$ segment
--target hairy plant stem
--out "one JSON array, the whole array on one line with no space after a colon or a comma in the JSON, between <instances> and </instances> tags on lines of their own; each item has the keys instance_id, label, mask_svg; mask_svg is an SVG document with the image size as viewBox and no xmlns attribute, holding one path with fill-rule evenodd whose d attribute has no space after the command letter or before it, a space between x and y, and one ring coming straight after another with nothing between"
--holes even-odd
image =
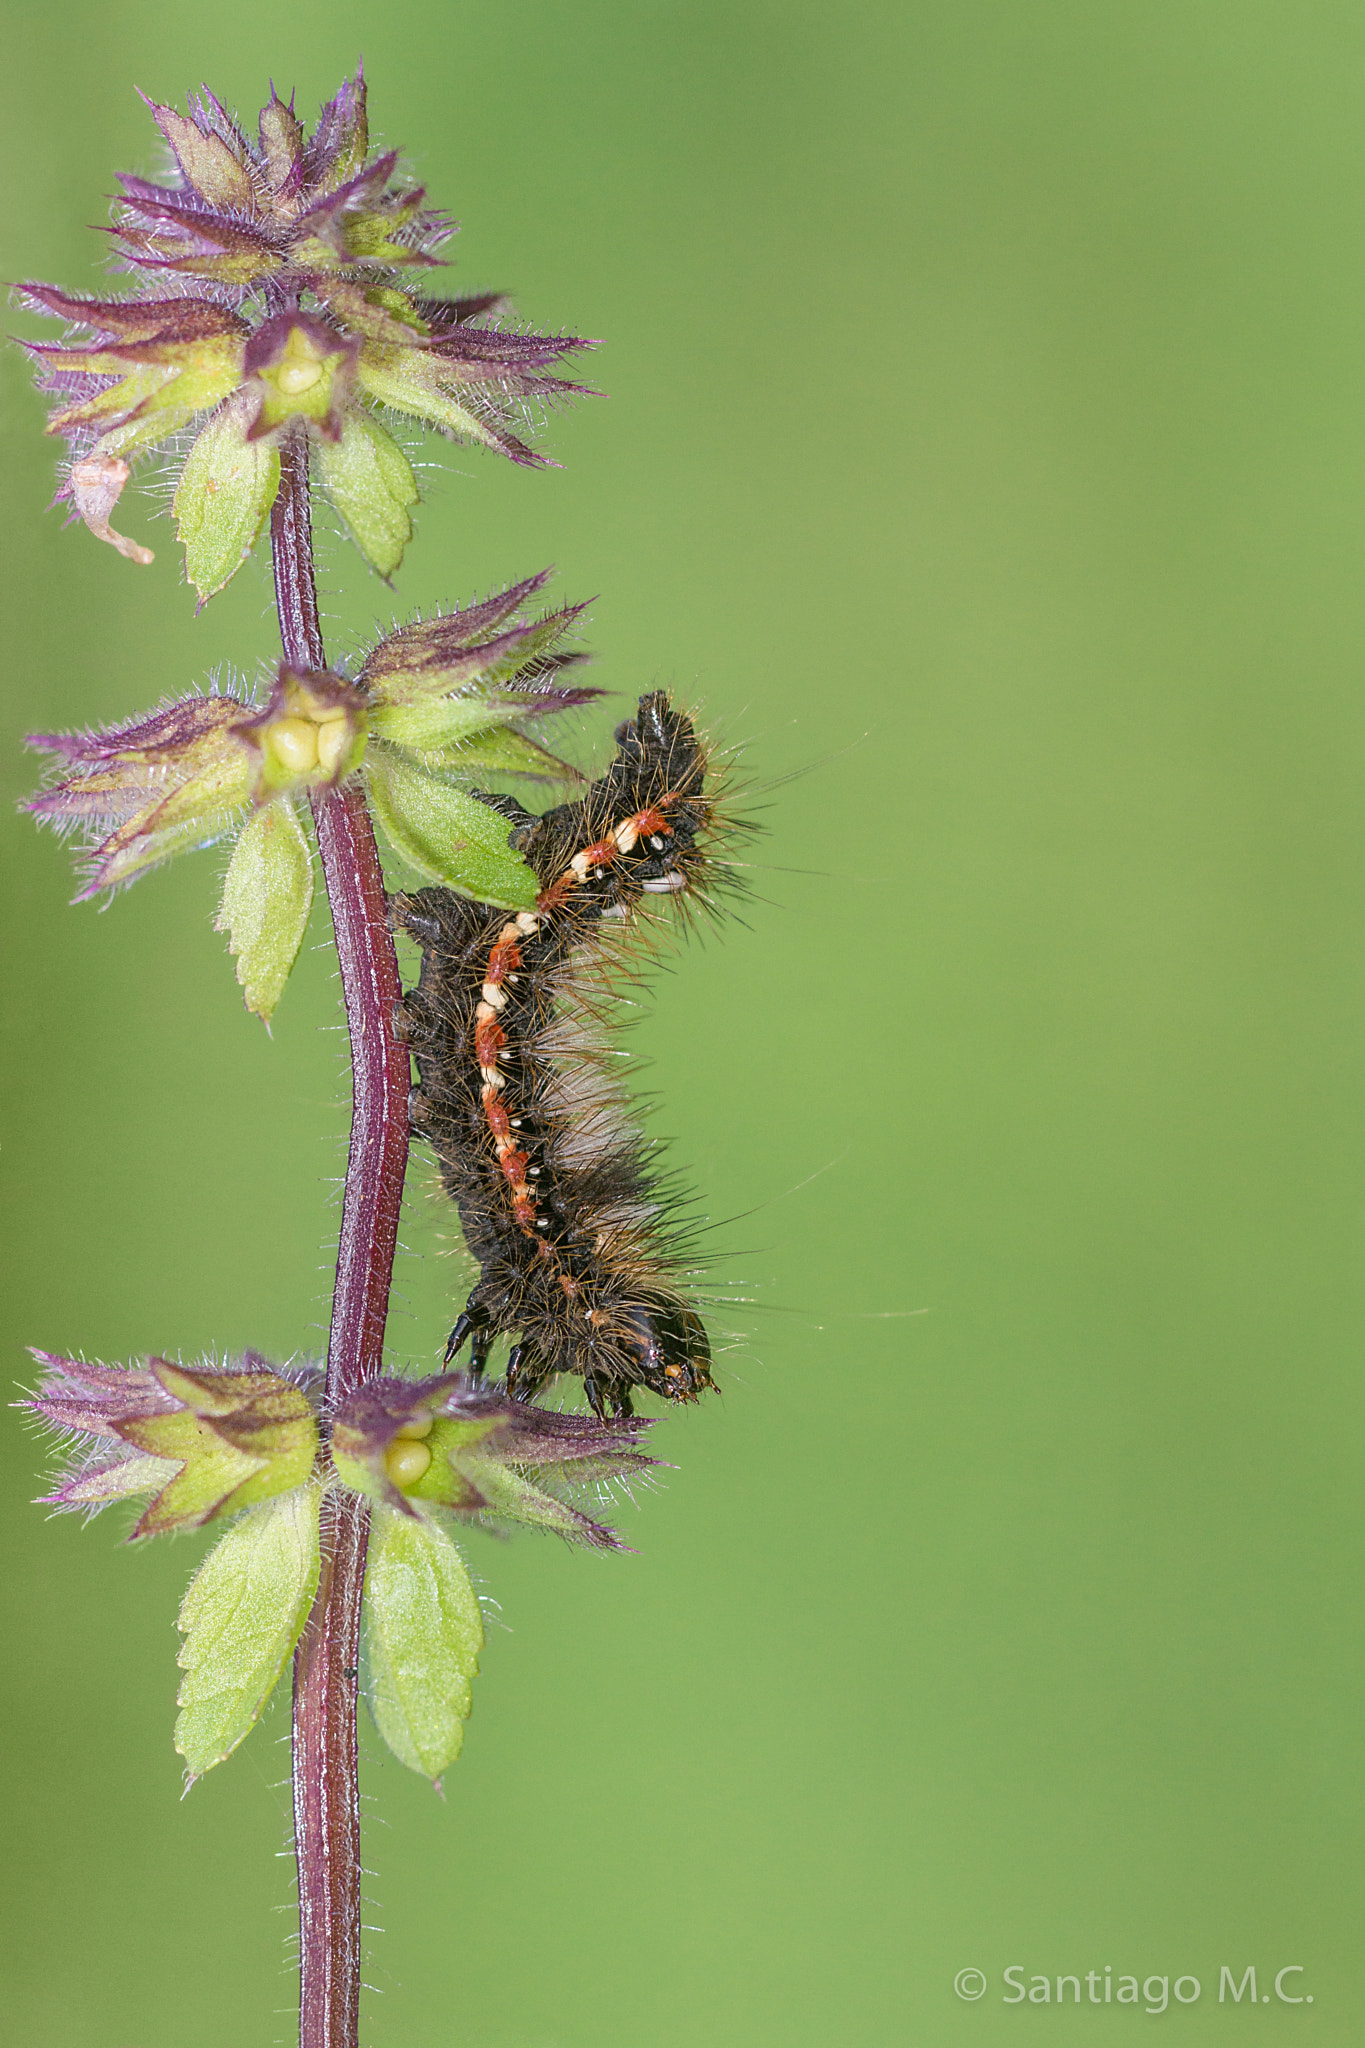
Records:
<instances>
[{"instance_id":1,"label":"hairy plant stem","mask_svg":"<svg viewBox=\"0 0 1365 2048\"><path fill-rule=\"evenodd\" d=\"M393 1013L401 991L378 851L363 791L354 781L313 794L313 815L334 927L350 1043L353 1102L328 1351L326 1397L329 1411L359 1383L379 1374L408 1149L409 1057L393 1033ZM294 1814L300 1921L300 2048L357 2048L361 1923L356 1711L360 1616L369 1515L359 1499L333 1493L324 1500L320 1586L294 1659L293 1760ZM285 660L300 671L325 668L313 565L307 441L297 428L282 448L280 486L272 513L272 550L277 606Z\"/></svg>"}]
</instances>

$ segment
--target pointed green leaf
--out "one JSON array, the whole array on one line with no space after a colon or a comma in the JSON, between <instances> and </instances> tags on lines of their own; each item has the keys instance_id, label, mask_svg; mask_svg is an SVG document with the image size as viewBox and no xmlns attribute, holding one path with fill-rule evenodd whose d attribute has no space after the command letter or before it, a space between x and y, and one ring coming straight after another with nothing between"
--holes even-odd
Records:
<instances>
[{"instance_id":1,"label":"pointed green leaf","mask_svg":"<svg viewBox=\"0 0 1365 2048\"><path fill-rule=\"evenodd\" d=\"M394 1754L408 1767L434 1779L459 1755L471 1702L471 1686L484 1640L482 1617L463 1559L444 1529L434 1521L381 1506L374 1508L365 1586L370 1708L380 1733Z\"/></svg>"},{"instance_id":2,"label":"pointed green leaf","mask_svg":"<svg viewBox=\"0 0 1365 2048\"><path fill-rule=\"evenodd\" d=\"M211 416L191 448L172 502L179 536L184 546L187 578L205 601L222 588L252 550L278 489L280 470L279 454L271 441L247 439L246 393L236 393Z\"/></svg>"},{"instance_id":3,"label":"pointed green leaf","mask_svg":"<svg viewBox=\"0 0 1365 2048\"><path fill-rule=\"evenodd\" d=\"M97 1463L61 1488L61 1506L87 1506L94 1510L115 1499L157 1493L177 1477L177 1461L135 1452L128 1457L105 1463Z\"/></svg>"},{"instance_id":4,"label":"pointed green leaf","mask_svg":"<svg viewBox=\"0 0 1365 2048\"><path fill-rule=\"evenodd\" d=\"M522 735L501 730L535 713L534 697L510 698L490 704L487 699L472 695L397 705L379 705L370 712L370 732L422 758L427 766L447 767L469 775L511 772L574 778L576 771Z\"/></svg>"},{"instance_id":5,"label":"pointed green leaf","mask_svg":"<svg viewBox=\"0 0 1365 2048\"><path fill-rule=\"evenodd\" d=\"M215 133L207 133L194 122L169 107L152 102L152 116L166 138L186 179L199 195L217 209L251 213L255 211L255 189L248 170L225 140Z\"/></svg>"},{"instance_id":6,"label":"pointed green leaf","mask_svg":"<svg viewBox=\"0 0 1365 2048\"><path fill-rule=\"evenodd\" d=\"M410 704L377 703L370 713L371 732L392 744L434 759L487 728L500 714L483 697L473 694L463 697L430 698ZM506 716L524 715L524 706L507 711Z\"/></svg>"},{"instance_id":7,"label":"pointed green leaf","mask_svg":"<svg viewBox=\"0 0 1365 2048\"><path fill-rule=\"evenodd\" d=\"M263 1709L305 1622L319 1577L319 1488L307 1485L243 1516L216 1544L191 1582L177 1620L184 1639L178 1659L186 1674L179 1690L175 1743L193 1779L226 1758L249 1731Z\"/></svg>"},{"instance_id":8,"label":"pointed green leaf","mask_svg":"<svg viewBox=\"0 0 1365 2048\"><path fill-rule=\"evenodd\" d=\"M450 754L443 764L459 770L465 776L489 777L513 774L535 777L544 780L583 781L580 772L536 742L517 731L504 728L484 731Z\"/></svg>"},{"instance_id":9,"label":"pointed green leaf","mask_svg":"<svg viewBox=\"0 0 1365 2048\"><path fill-rule=\"evenodd\" d=\"M238 839L227 874L215 928L227 932L247 1007L264 1020L270 1019L294 964L307 925L314 885L311 851L292 803L279 799L253 813Z\"/></svg>"},{"instance_id":10,"label":"pointed green leaf","mask_svg":"<svg viewBox=\"0 0 1365 2048\"><path fill-rule=\"evenodd\" d=\"M249 1504L239 1496L249 1482L268 1473L268 1461L232 1444L190 1412L178 1411L168 1414L129 1418L119 1426L125 1441L154 1456L176 1461L177 1470L142 1516L133 1534L142 1537L198 1526L220 1512Z\"/></svg>"},{"instance_id":11,"label":"pointed green leaf","mask_svg":"<svg viewBox=\"0 0 1365 2048\"><path fill-rule=\"evenodd\" d=\"M380 575L387 576L397 569L413 530L408 510L420 498L417 481L409 460L389 434L364 411L349 414L340 441L319 443L317 456L321 479L351 532L358 548Z\"/></svg>"},{"instance_id":12,"label":"pointed green leaf","mask_svg":"<svg viewBox=\"0 0 1365 2048\"><path fill-rule=\"evenodd\" d=\"M420 419L459 437L472 439L494 448L503 446L498 433L474 412L440 389L437 380L444 365L413 347L391 347L373 342L363 349L357 367L358 381L371 398L399 413Z\"/></svg>"},{"instance_id":13,"label":"pointed green leaf","mask_svg":"<svg viewBox=\"0 0 1365 2048\"><path fill-rule=\"evenodd\" d=\"M139 416L106 431L101 437L93 453L104 456L127 456L166 440L194 417L191 407L166 407Z\"/></svg>"},{"instance_id":14,"label":"pointed green leaf","mask_svg":"<svg viewBox=\"0 0 1365 2048\"><path fill-rule=\"evenodd\" d=\"M511 908L532 908L540 885L534 872L507 849L509 823L504 816L383 744L372 744L367 754L364 771L374 812L396 851L418 871L479 900Z\"/></svg>"},{"instance_id":15,"label":"pointed green leaf","mask_svg":"<svg viewBox=\"0 0 1365 2048\"><path fill-rule=\"evenodd\" d=\"M530 667L541 654L551 654L583 607L573 607L525 624L513 624L489 639L485 634L503 620L484 618L484 637L475 637L472 643L449 645L449 630L459 624L460 613L415 621L384 638L368 655L362 672L375 707L415 706L437 698L472 705L483 699L506 706L505 715L514 718L536 708L532 692L518 709L516 697L497 699L496 686ZM513 607L521 600L512 592Z\"/></svg>"}]
</instances>

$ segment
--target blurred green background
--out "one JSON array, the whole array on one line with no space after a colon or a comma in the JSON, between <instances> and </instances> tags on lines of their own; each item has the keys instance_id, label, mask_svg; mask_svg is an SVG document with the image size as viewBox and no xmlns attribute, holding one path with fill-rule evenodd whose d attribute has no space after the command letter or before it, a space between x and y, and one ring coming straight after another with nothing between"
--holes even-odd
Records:
<instances>
[{"instance_id":1,"label":"blurred green background","mask_svg":"<svg viewBox=\"0 0 1365 2048\"><path fill-rule=\"evenodd\" d=\"M709 1216L729 1349L723 1398L658 1425L668 1485L626 1520L636 1557L599 1560L533 1540L470 1546L500 1613L445 1804L369 1744L370 2048L613 2048L1128 2038L1137 2012L1004 2005L1002 1969L1198 1977L1202 1996L1160 2020L1183 2039L1362 2039L1360 1346L1365 1335L1364 256L1365 17L1344 3L606 0L196 9L76 4L9 8L2 75L6 273L98 290L96 222L115 171L156 162L137 87L177 102L201 79L251 113L272 77L310 112L364 50L375 125L463 220L451 288L511 287L526 318L608 338L591 370L612 394L553 426L548 476L449 450L393 598L337 543L325 549L331 640L557 562L565 598L589 595L604 686L676 685L740 740L765 827L747 914L668 974L636 1044ZM6 1370L22 1379L28 1342L102 1354L319 1343L345 1120L344 1046L322 924L268 1036L243 1013L212 919L219 857L183 861L100 913L73 909L62 849L13 817L4 827ZM17 1418L4 1433L4 2039L54 2048L216 2048L291 2039L285 1713L183 1802L171 1735L177 1598L202 1542L127 1552L112 1514L88 1529L28 1507L41 1462ZM45 512L53 454L15 352L2 363L5 790L28 786L23 730L124 716L228 661L248 670L274 646L263 561L195 620L167 525L144 495L120 522L160 550L143 572ZM391 1333L394 1359L429 1369L459 1282L420 1158ZM1304 1967L1313 2005L1218 2006L1219 1966ZM979 2003L954 1995L964 1968L989 1978Z\"/></svg>"}]
</instances>

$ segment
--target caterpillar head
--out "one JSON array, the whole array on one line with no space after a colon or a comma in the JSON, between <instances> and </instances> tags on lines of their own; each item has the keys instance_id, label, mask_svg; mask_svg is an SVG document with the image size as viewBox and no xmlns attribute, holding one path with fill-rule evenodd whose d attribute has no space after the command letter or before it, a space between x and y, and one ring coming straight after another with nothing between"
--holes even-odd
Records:
<instances>
[{"instance_id":1,"label":"caterpillar head","mask_svg":"<svg viewBox=\"0 0 1365 2048\"><path fill-rule=\"evenodd\" d=\"M710 808L704 797L706 756L690 717L673 707L665 693L653 691L640 699L636 718L622 723L614 733L619 754L607 781L615 786L611 794L625 815L625 832L638 831L626 854L632 880L647 894L669 894L687 888L699 853L698 838L710 820ZM613 821L619 838L622 822Z\"/></svg>"},{"instance_id":2,"label":"caterpillar head","mask_svg":"<svg viewBox=\"0 0 1365 2048\"><path fill-rule=\"evenodd\" d=\"M522 812L509 836L509 846L535 870L544 887L537 908L542 915L626 915L643 894L673 894L688 888L703 857L699 838L711 821L711 806L703 791L707 756L689 717L673 708L664 692L642 696L636 716L616 729L617 753L606 773L578 800L531 818Z\"/></svg>"},{"instance_id":3,"label":"caterpillar head","mask_svg":"<svg viewBox=\"0 0 1365 2048\"><path fill-rule=\"evenodd\" d=\"M636 1381L665 1398L673 1400L695 1400L702 1391L712 1388L709 1339L700 1318L682 1302L663 1299L631 1306L623 1313L621 1339Z\"/></svg>"}]
</instances>

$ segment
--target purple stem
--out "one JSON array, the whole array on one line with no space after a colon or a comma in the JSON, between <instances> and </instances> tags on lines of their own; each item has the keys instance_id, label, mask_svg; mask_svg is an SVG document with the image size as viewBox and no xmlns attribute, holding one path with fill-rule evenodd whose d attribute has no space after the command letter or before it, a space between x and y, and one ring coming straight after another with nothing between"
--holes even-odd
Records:
<instances>
[{"instance_id":1,"label":"purple stem","mask_svg":"<svg viewBox=\"0 0 1365 2048\"><path fill-rule=\"evenodd\" d=\"M379 1374L408 1150L409 1057L391 1023L401 990L377 846L361 784L354 781L313 794L313 814L337 945L351 1053L353 1105L328 1353L326 1398L329 1411L358 1384ZM360 1845L356 1720L360 1616L369 1515L362 1502L333 1494L325 1498L322 1525L322 1571L317 1596L295 1653L293 1743L295 1841L300 1907L300 2048L357 2048L360 1969ZM313 568L307 441L297 428L282 447L280 486L272 513L272 548L277 605L285 660L300 671L326 667Z\"/></svg>"}]
</instances>

